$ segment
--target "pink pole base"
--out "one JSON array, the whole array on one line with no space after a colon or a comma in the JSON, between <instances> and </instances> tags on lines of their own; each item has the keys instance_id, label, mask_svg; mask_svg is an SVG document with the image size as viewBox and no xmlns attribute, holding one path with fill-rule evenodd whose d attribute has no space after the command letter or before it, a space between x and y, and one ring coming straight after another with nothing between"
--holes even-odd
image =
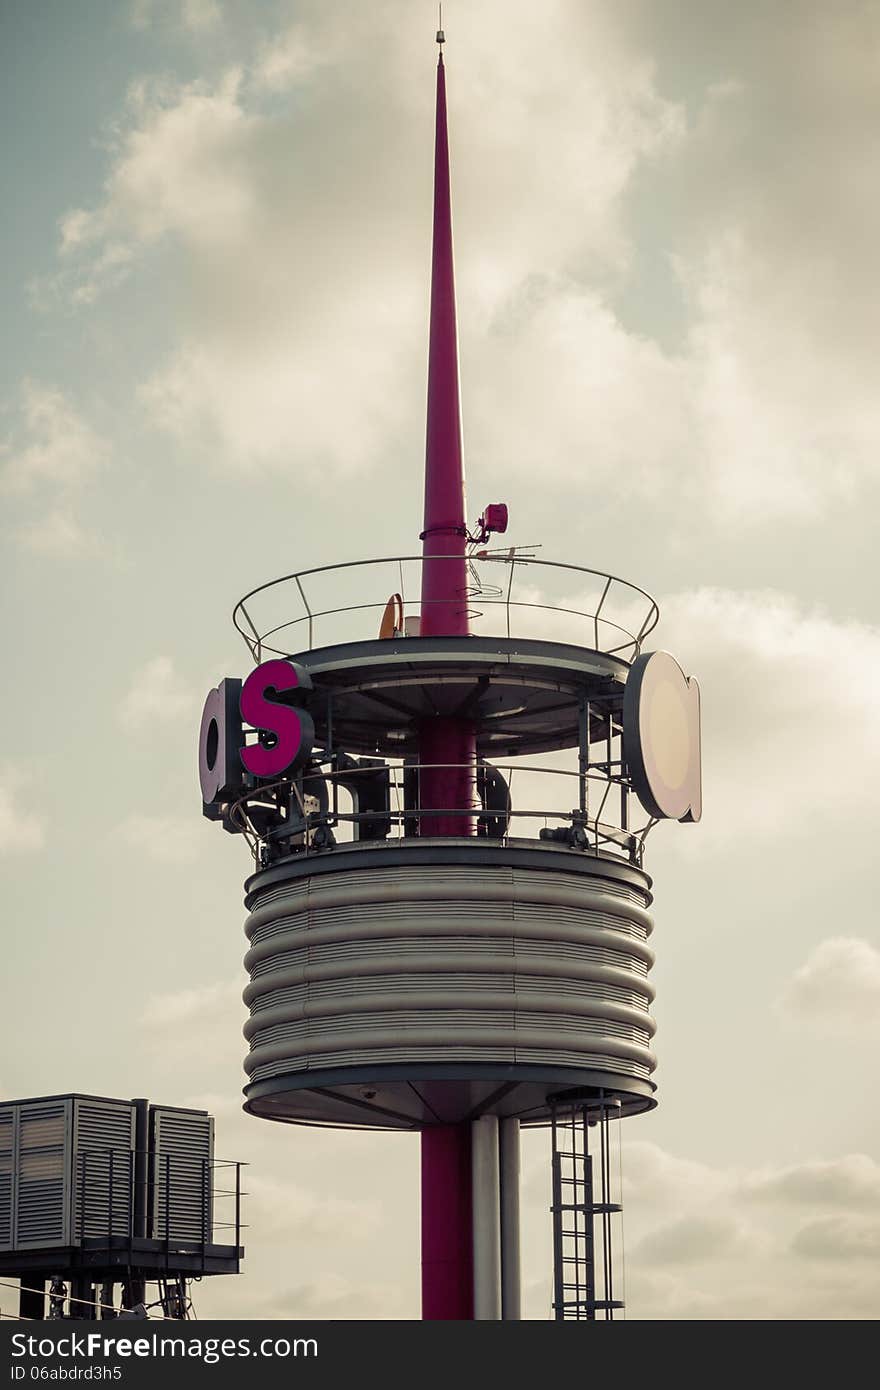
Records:
<instances>
[{"instance_id":1,"label":"pink pole base","mask_svg":"<svg viewBox=\"0 0 880 1390\"><path fill-rule=\"evenodd\" d=\"M422 1320L472 1320L473 1314L471 1164L471 1126L466 1123L426 1128L421 1135L421 1166Z\"/></svg>"},{"instance_id":2,"label":"pink pole base","mask_svg":"<svg viewBox=\"0 0 880 1390\"><path fill-rule=\"evenodd\" d=\"M474 731L470 725L457 719L439 717L421 722L419 738L419 806L427 809L419 817L419 836L475 836L477 819L466 811L478 808L476 784L476 744Z\"/></svg>"}]
</instances>

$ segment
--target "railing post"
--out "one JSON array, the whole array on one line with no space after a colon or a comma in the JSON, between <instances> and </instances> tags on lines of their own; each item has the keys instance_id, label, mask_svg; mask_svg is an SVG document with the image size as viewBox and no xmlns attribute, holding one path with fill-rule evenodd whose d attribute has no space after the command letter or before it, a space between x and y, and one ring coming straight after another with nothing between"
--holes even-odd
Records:
<instances>
[{"instance_id":1,"label":"railing post","mask_svg":"<svg viewBox=\"0 0 880 1390\"><path fill-rule=\"evenodd\" d=\"M207 1233L207 1221L209 1197L208 1192L208 1160L204 1155L201 1160L202 1164L202 1209L201 1232L201 1258L202 1274L205 1270Z\"/></svg>"},{"instance_id":2,"label":"railing post","mask_svg":"<svg viewBox=\"0 0 880 1390\"><path fill-rule=\"evenodd\" d=\"M240 1183L240 1170L241 1166L240 1162L236 1161L235 1202L235 1231L236 1263L238 1263L238 1252L240 1245L240 1202L241 1198Z\"/></svg>"},{"instance_id":3,"label":"railing post","mask_svg":"<svg viewBox=\"0 0 880 1390\"><path fill-rule=\"evenodd\" d=\"M165 1262L166 1274L169 1266L170 1244L170 1160L171 1156L168 1152L165 1156L166 1161L165 1166Z\"/></svg>"}]
</instances>

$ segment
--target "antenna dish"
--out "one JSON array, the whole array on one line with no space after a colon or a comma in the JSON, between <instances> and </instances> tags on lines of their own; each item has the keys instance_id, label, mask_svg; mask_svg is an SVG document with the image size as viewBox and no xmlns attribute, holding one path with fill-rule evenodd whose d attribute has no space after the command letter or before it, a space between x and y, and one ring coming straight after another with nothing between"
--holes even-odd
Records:
<instances>
[{"instance_id":1,"label":"antenna dish","mask_svg":"<svg viewBox=\"0 0 880 1390\"><path fill-rule=\"evenodd\" d=\"M389 639L402 636L404 627L403 614L403 600L400 594L395 593L389 599L386 605L380 625L379 639Z\"/></svg>"}]
</instances>

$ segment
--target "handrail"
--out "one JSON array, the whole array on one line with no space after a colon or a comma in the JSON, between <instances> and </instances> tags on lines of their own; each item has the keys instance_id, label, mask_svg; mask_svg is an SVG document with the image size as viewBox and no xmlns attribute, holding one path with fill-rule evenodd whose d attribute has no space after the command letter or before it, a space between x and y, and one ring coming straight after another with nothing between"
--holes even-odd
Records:
<instances>
[{"instance_id":1,"label":"handrail","mask_svg":"<svg viewBox=\"0 0 880 1390\"><path fill-rule=\"evenodd\" d=\"M504 633L509 637L526 634L513 632L510 611L525 609L554 612L584 619L590 626L595 649L611 654L622 654L632 647L632 656L637 655L645 637L653 630L659 619L659 608L652 596L639 586L614 575L583 566L502 551L478 551L468 556L477 587L462 594L462 603L477 598L482 606L505 609ZM256 661L262 660L265 650L279 656L291 655L285 648L271 645L267 639L305 623L308 628L308 650L314 649L317 621L384 607L388 596L383 594L375 600L320 608L309 598L303 581L372 567L397 566L393 584L402 594L407 591L403 581L403 564L421 566L424 560L449 561L451 556L394 555L313 567L276 578L252 589L237 602L232 613L233 624ZM536 566L548 573L565 574L602 581L601 594L592 612L570 606L570 602L540 602L539 597L517 598L514 593L514 578L519 569ZM285 585L295 586L302 611L294 617L262 627L255 619L249 604ZM633 632L616 618L604 616L614 586L618 586L628 607L635 601L648 606ZM507 564L510 570L507 586L490 585L483 589L475 567L479 564ZM421 611L421 600L409 599L402 605L414 615ZM605 633L621 634L626 640L602 644Z\"/></svg>"},{"instance_id":2,"label":"handrail","mask_svg":"<svg viewBox=\"0 0 880 1390\"><path fill-rule=\"evenodd\" d=\"M429 826L432 816L450 816L473 822L494 822L496 832L478 837L504 843L512 838L556 839L551 833L529 836L522 822L542 822L546 833L554 825L585 833L571 836L571 847L585 852L610 854L642 867L645 838L656 822L649 818L644 826L630 828L624 815L617 824L605 817L605 810L612 788L620 795L622 808L630 796L629 776L618 758L584 770L492 761L490 769L506 775L510 787L515 776L534 774L575 779L578 791L569 800L580 804L565 809L537 806L495 808L478 803L466 806L438 807L406 802L406 779L421 771L462 769L468 764L412 761L389 765L389 804L387 809L343 811L335 799L328 809L299 814L295 819L279 819L273 826L260 828L250 819L250 808L265 808L275 791L291 789L285 779L251 788L228 807L228 817L241 829L258 864L265 861L270 847L287 845L287 852L308 854L325 851L327 842L315 843L315 832L320 826L331 830L337 826L367 827L380 823L397 830L393 843L418 840L413 830L422 818ZM376 775L376 767L353 767L336 770L331 766L315 774L333 786ZM591 815L588 810L590 784L603 792Z\"/></svg>"}]
</instances>

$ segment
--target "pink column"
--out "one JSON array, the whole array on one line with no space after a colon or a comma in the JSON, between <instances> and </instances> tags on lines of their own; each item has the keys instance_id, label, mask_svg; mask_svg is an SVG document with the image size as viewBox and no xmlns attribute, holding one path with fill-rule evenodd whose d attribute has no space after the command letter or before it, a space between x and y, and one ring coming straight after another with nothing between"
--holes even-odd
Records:
<instances>
[{"instance_id":1,"label":"pink column","mask_svg":"<svg viewBox=\"0 0 880 1390\"><path fill-rule=\"evenodd\" d=\"M456 1125L436 1126L423 1131L421 1149L422 1213L421 1225L422 1251L422 1320L470 1320L473 1316L471 1211L471 1128L468 1122Z\"/></svg>"},{"instance_id":2,"label":"pink column","mask_svg":"<svg viewBox=\"0 0 880 1390\"><path fill-rule=\"evenodd\" d=\"M444 65L441 52L437 75L432 278L428 382L421 620L420 635L467 637L469 632L466 557L467 540L461 431ZM471 1194L471 1137L469 1124L430 1127L422 1131L422 1311L426 1320L469 1319L473 1316L473 1290ZM422 720L419 736L420 785L419 804L427 810L419 819L420 836L469 836L475 833L475 818L462 813L476 803L476 757L474 728L467 722L450 716Z\"/></svg>"}]
</instances>

